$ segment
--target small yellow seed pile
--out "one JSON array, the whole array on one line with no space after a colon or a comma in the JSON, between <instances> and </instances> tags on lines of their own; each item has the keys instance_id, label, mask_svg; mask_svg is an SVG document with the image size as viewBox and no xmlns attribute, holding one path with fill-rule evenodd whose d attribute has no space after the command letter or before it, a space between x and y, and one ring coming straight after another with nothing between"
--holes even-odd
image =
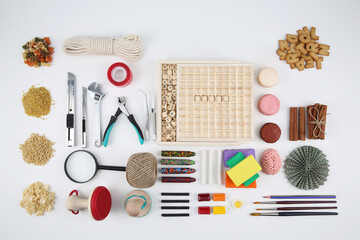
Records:
<instances>
[{"instance_id":1,"label":"small yellow seed pile","mask_svg":"<svg viewBox=\"0 0 360 240\"><path fill-rule=\"evenodd\" d=\"M38 134L32 133L28 139L23 143L25 144L20 144L20 150L22 151L23 159L26 163L30 164L39 165L44 165L53 157L53 153L56 151L51 147L55 144L54 143L47 139L44 135L42 137Z\"/></svg>"},{"instance_id":2,"label":"small yellow seed pile","mask_svg":"<svg viewBox=\"0 0 360 240\"><path fill-rule=\"evenodd\" d=\"M49 191L49 186L40 182L35 182L30 185L25 189L23 191L23 197L20 203L20 206L24 208L30 215L35 214L39 216L43 215L45 211L49 212L52 211L54 203L55 195L55 193Z\"/></svg>"},{"instance_id":3,"label":"small yellow seed pile","mask_svg":"<svg viewBox=\"0 0 360 240\"><path fill-rule=\"evenodd\" d=\"M44 87L41 87L37 88L33 85L28 91L28 92L23 94L22 102L26 115L35 117L40 118L49 114L51 105L52 105L52 101L50 92Z\"/></svg>"}]
</instances>

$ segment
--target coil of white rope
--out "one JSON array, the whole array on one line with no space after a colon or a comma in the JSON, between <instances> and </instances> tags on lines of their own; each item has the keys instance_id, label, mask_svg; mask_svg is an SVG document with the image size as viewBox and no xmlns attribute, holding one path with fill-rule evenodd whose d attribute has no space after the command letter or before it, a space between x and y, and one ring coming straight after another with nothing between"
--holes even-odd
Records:
<instances>
[{"instance_id":1,"label":"coil of white rope","mask_svg":"<svg viewBox=\"0 0 360 240\"><path fill-rule=\"evenodd\" d=\"M121 38L103 37L88 37L70 38L66 40L63 45L63 51L68 55L74 55L72 56L89 54L102 55L115 55L120 56L130 61L139 61L142 57L142 44L140 38L136 35L128 35Z\"/></svg>"}]
</instances>

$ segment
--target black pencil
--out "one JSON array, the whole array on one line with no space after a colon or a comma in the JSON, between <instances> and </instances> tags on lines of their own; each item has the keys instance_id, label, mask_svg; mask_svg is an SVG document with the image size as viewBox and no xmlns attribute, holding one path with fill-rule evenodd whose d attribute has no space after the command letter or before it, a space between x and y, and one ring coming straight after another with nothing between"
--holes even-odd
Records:
<instances>
[{"instance_id":1,"label":"black pencil","mask_svg":"<svg viewBox=\"0 0 360 240\"><path fill-rule=\"evenodd\" d=\"M161 206L161 209L164 210L181 210L190 209L190 207L188 206Z\"/></svg>"},{"instance_id":2,"label":"black pencil","mask_svg":"<svg viewBox=\"0 0 360 240\"><path fill-rule=\"evenodd\" d=\"M177 199L175 200L161 200L161 203L188 203L191 201L189 200L183 200Z\"/></svg>"},{"instance_id":3,"label":"black pencil","mask_svg":"<svg viewBox=\"0 0 360 240\"><path fill-rule=\"evenodd\" d=\"M162 217L188 217L191 215L188 213L180 213L176 214L162 214Z\"/></svg>"},{"instance_id":4,"label":"black pencil","mask_svg":"<svg viewBox=\"0 0 360 240\"><path fill-rule=\"evenodd\" d=\"M187 192L163 192L162 191L161 196L188 196L191 195Z\"/></svg>"}]
</instances>

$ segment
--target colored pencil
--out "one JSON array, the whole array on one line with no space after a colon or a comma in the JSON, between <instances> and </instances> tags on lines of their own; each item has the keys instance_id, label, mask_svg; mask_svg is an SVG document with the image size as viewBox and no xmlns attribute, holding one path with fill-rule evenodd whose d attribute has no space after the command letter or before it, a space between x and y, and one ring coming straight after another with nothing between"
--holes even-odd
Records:
<instances>
[{"instance_id":1,"label":"colored pencil","mask_svg":"<svg viewBox=\"0 0 360 240\"><path fill-rule=\"evenodd\" d=\"M337 203L337 201L268 201L266 202L254 202L254 204L310 204L327 203Z\"/></svg>"},{"instance_id":2,"label":"colored pencil","mask_svg":"<svg viewBox=\"0 0 360 240\"><path fill-rule=\"evenodd\" d=\"M311 216L328 215L338 215L338 213L336 212L268 212L266 213L252 213L249 215L254 216Z\"/></svg>"},{"instance_id":3,"label":"colored pencil","mask_svg":"<svg viewBox=\"0 0 360 240\"><path fill-rule=\"evenodd\" d=\"M336 206L333 206L329 207L286 207L270 208L261 208L255 209L260 211L263 210L270 210L274 211L279 210L310 210L327 209L337 209L337 207Z\"/></svg>"},{"instance_id":4,"label":"colored pencil","mask_svg":"<svg viewBox=\"0 0 360 240\"><path fill-rule=\"evenodd\" d=\"M262 198L275 199L335 199L336 197L336 195L268 195L270 196L265 196Z\"/></svg>"},{"instance_id":5,"label":"colored pencil","mask_svg":"<svg viewBox=\"0 0 360 240\"><path fill-rule=\"evenodd\" d=\"M161 196L188 196L191 195L187 192L163 192L162 191Z\"/></svg>"}]
</instances>

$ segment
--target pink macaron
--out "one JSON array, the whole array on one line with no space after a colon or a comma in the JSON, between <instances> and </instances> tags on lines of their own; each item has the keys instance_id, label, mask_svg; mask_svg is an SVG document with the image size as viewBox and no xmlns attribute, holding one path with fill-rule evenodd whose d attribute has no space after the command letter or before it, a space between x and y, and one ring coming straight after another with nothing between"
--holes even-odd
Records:
<instances>
[{"instance_id":1,"label":"pink macaron","mask_svg":"<svg viewBox=\"0 0 360 240\"><path fill-rule=\"evenodd\" d=\"M276 96L269 94L267 94L260 98L258 105L259 111L265 115L271 115L276 114L279 110L280 106L280 102L278 98Z\"/></svg>"},{"instance_id":2,"label":"pink macaron","mask_svg":"<svg viewBox=\"0 0 360 240\"><path fill-rule=\"evenodd\" d=\"M267 149L263 154L261 158L261 164L262 170L265 174L272 175L273 175L279 172L282 164L281 161L280 155L278 153L275 149Z\"/></svg>"}]
</instances>

